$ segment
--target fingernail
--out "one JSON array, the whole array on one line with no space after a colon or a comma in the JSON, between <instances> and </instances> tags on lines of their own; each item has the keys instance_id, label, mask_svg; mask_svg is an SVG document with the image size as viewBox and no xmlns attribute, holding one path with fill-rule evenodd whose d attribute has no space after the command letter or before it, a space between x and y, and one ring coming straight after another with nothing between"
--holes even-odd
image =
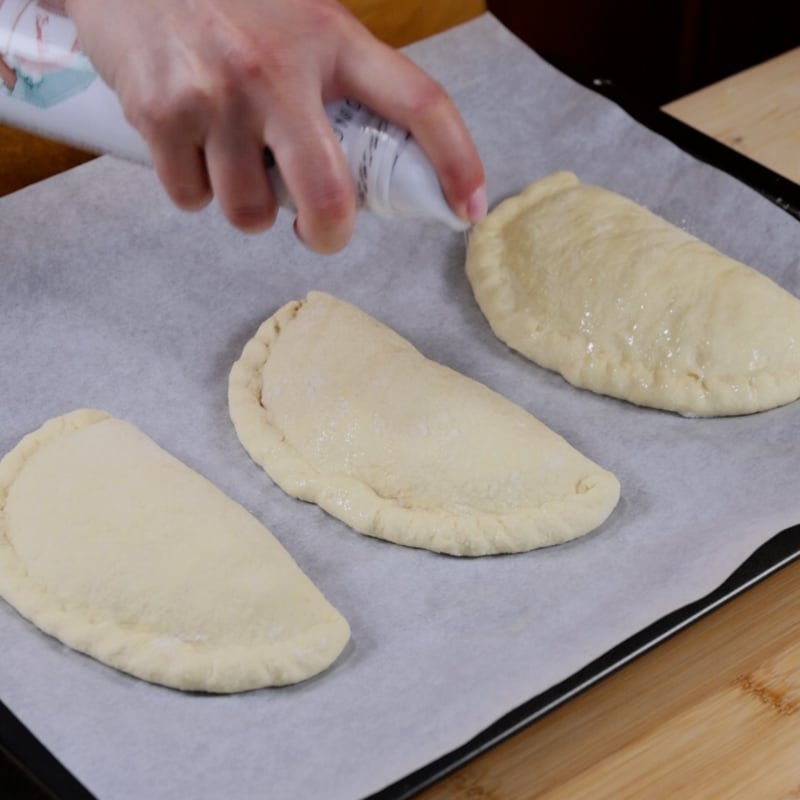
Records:
<instances>
[{"instance_id":1,"label":"fingernail","mask_svg":"<svg viewBox=\"0 0 800 800\"><path fill-rule=\"evenodd\" d=\"M488 209L488 204L485 186L481 186L473 192L467 204L467 214L470 222L474 224L478 223L486 216Z\"/></svg>"},{"instance_id":2,"label":"fingernail","mask_svg":"<svg viewBox=\"0 0 800 800\"><path fill-rule=\"evenodd\" d=\"M297 239L303 244L307 246L306 242L299 229L298 218L295 218L293 222L293 227L294 233Z\"/></svg>"}]
</instances>

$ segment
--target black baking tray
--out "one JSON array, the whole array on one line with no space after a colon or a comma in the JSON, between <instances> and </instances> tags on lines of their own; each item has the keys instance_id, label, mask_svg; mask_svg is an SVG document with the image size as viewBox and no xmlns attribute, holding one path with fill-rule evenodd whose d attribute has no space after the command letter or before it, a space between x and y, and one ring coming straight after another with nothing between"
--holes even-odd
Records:
<instances>
[{"instance_id":1,"label":"black baking tray","mask_svg":"<svg viewBox=\"0 0 800 800\"><path fill-rule=\"evenodd\" d=\"M465 744L371 796L372 800L404 800L413 796L500 742L508 738L681 630L800 557L800 524L779 533L758 549L721 585L704 597L667 615L621 643L568 678L512 710ZM590 88L615 102L640 123L666 138L696 158L727 172L763 195L800 221L800 186L660 110L626 93L611 81L582 76L568 65L554 64L559 69ZM18 800L98 800L72 775L0 701L0 796Z\"/></svg>"},{"instance_id":2,"label":"black baking tray","mask_svg":"<svg viewBox=\"0 0 800 800\"><path fill-rule=\"evenodd\" d=\"M561 682L512 710L465 744L371 796L368 800L406 800L455 771L474 758L518 732L633 660L779 570L800 558L800 523L779 533L753 553L724 583L704 597L665 616L624 641ZM800 221L800 185L764 166L626 91L607 79L587 76L570 64L549 59L553 66L589 88L612 100L640 123L666 138L697 159L724 171L746 184Z\"/></svg>"}]
</instances>

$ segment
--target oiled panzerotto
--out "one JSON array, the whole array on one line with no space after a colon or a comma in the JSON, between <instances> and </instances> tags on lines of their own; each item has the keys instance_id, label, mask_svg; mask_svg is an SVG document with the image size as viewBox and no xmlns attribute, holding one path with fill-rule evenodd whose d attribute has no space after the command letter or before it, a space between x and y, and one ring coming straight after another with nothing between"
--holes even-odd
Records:
<instances>
[{"instance_id":1,"label":"oiled panzerotto","mask_svg":"<svg viewBox=\"0 0 800 800\"><path fill-rule=\"evenodd\" d=\"M0 595L39 628L73 648L138 678L179 689L226 693L297 682L321 672L335 660L349 639L349 627L341 615L329 604L275 538L252 515L133 426L96 410L79 410L51 420L25 438L0 461Z\"/></svg>"},{"instance_id":2,"label":"oiled panzerotto","mask_svg":"<svg viewBox=\"0 0 800 800\"><path fill-rule=\"evenodd\" d=\"M800 394L800 301L761 273L729 257L626 198L602 188L581 184L573 173L559 172L532 184L521 193L502 202L472 231L465 268L479 305L497 337L538 364L558 372L576 386L646 406L674 411L689 416L720 416L757 412L794 401Z\"/></svg>"},{"instance_id":3,"label":"oiled panzerotto","mask_svg":"<svg viewBox=\"0 0 800 800\"><path fill-rule=\"evenodd\" d=\"M421 355L406 339L352 305L322 292L311 292L305 300L287 303L262 324L230 372L229 411L241 442L253 458L286 493L313 502L358 531L397 543L459 556L519 552L572 539L600 526L619 499L619 481L609 472L597 466L525 410L485 386Z\"/></svg>"}]
</instances>

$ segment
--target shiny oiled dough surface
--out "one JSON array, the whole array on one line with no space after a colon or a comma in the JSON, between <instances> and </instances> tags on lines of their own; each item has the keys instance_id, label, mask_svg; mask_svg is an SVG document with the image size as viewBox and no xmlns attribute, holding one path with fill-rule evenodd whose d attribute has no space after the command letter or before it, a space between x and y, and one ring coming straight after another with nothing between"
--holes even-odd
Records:
<instances>
[{"instance_id":1,"label":"shiny oiled dough surface","mask_svg":"<svg viewBox=\"0 0 800 800\"><path fill-rule=\"evenodd\" d=\"M469 242L466 269L477 300L498 338L542 366L559 372L574 385L643 405L699 416L716 416L757 412L790 402L800 396L800 301L760 272L729 257L626 198L602 188L581 184L572 173L560 172L532 184L520 194L503 202L474 230Z\"/></svg>"},{"instance_id":2,"label":"shiny oiled dough surface","mask_svg":"<svg viewBox=\"0 0 800 800\"><path fill-rule=\"evenodd\" d=\"M26 437L0 463L0 594L24 616L66 644L139 678L184 690L231 692L296 682L322 671L334 661L349 639L349 626L302 572L279 542L247 511L131 425L99 411L81 410L52 420Z\"/></svg>"},{"instance_id":3,"label":"shiny oiled dough surface","mask_svg":"<svg viewBox=\"0 0 800 800\"><path fill-rule=\"evenodd\" d=\"M485 386L423 356L408 341L352 305L320 292L312 292L304 301L287 304L263 324L230 374L230 411L239 437L252 456L287 493L315 502L359 531L395 542L460 555L517 552L574 538L598 526L612 510L620 492L616 478L589 460L525 410Z\"/></svg>"}]
</instances>

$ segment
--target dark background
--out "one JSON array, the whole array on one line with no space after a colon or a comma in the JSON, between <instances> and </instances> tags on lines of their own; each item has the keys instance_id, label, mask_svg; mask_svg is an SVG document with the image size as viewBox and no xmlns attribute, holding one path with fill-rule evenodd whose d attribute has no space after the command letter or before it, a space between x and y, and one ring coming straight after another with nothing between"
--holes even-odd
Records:
<instances>
[{"instance_id":1,"label":"dark background","mask_svg":"<svg viewBox=\"0 0 800 800\"><path fill-rule=\"evenodd\" d=\"M621 88L655 104L660 105L800 45L800 0L634 0L488 0L488 9L518 36L545 58L578 70L592 78L609 78Z\"/></svg>"}]
</instances>

